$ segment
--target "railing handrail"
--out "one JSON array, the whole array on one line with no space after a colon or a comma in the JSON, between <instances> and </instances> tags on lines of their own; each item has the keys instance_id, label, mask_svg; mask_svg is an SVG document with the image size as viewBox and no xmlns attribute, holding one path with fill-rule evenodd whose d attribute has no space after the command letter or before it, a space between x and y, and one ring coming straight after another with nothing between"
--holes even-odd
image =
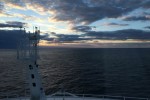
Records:
<instances>
[{"instance_id":1,"label":"railing handrail","mask_svg":"<svg viewBox=\"0 0 150 100\"><path fill-rule=\"evenodd\" d=\"M134 97L123 96L119 96L105 95L91 94L73 94L76 96L70 96L73 98L82 98L80 97L85 98L91 98L89 97L98 98L113 98L111 99L119 98L123 100L131 99L142 100L150 100L149 98ZM18 94L6 93L0 93L0 97L4 97L9 98L14 96L18 98L20 98ZM50 98L56 98L61 96L50 95L52 96L49 95L45 97ZM67 97L69 96L65 96L65 93L63 97ZM26 97L30 97L26 95L25 99Z\"/></svg>"},{"instance_id":2,"label":"railing handrail","mask_svg":"<svg viewBox=\"0 0 150 100\"><path fill-rule=\"evenodd\" d=\"M121 96L115 96L109 95L105 95L91 94L74 94L77 96L87 97L86 96L94 97L98 98L99 97L108 98L108 97L112 98L110 97L114 98L112 97L117 98L124 98L124 100L128 99L132 99L145 100L149 100L149 98L147 98L135 97Z\"/></svg>"}]
</instances>

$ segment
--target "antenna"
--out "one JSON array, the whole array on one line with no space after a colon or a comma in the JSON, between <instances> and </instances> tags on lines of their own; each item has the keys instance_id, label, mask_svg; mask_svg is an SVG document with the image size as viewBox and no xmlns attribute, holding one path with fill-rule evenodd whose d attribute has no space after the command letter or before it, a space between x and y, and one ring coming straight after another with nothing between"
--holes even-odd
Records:
<instances>
[{"instance_id":1,"label":"antenna","mask_svg":"<svg viewBox=\"0 0 150 100\"><path fill-rule=\"evenodd\" d=\"M34 25L33 27L33 33L34 31Z\"/></svg>"},{"instance_id":2,"label":"antenna","mask_svg":"<svg viewBox=\"0 0 150 100\"><path fill-rule=\"evenodd\" d=\"M20 58L22 60L29 60L27 61L32 60L37 60L39 58L39 54L37 53L38 49L38 46L37 48L40 38L40 29L39 31L37 27L35 27L35 29L33 33L29 32L31 31L27 32L26 33L25 27L22 33L23 38L21 38L20 42L19 42L17 54L17 58Z\"/></svg>"}]
</instances>

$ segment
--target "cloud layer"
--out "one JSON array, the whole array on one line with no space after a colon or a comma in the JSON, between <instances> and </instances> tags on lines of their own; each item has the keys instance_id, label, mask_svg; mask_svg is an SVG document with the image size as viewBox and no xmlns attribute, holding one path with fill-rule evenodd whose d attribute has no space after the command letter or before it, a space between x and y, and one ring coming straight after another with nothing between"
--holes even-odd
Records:
<instances>
[{"instance_id":1,"label":"cloud layer","mask_svg":"<svg viewBox=\"0 0 150 100\"><path fill-rule=\"evenodd\" d=\"M58 20L61 21L66 21L79 22L83 22L84 24L88 24L96 21L107 17L108 18L116 18L134 10L140 7L146 8L150 8L149 1L150 3L150 0L142 1L144 0L69 0L71 2L68 2L68 0L62 0L64 1L58 0L56 4L55 2L51 9L55 11L57 13L53 18Z\"/></svg>"},{"instance_id":2,"label":"cloud layer","mask_svg":"<svg viewBox=\"0 0 150 100\"><path fill-rule=\"evenodd\" d=\"M59 33L51 32L41 36L42 40L45 40L49 42L81 42L88 40L88 41L99 40L107 39L108 40L123 40L132 39L145 40L149 40L150 38L149 32L141 30L139 29L149 29L148 24L146 28L145 22L150 22L150 0L0 0L0 17L6 17L0 21L0 28L13 28L26 27L27 23L31 26L37 24L43 26L45 30L49 31L48 28L51 27L55 27L50 31L55 31ZM19 38L18 31L10 31L10 33L14 33L13 35L18 38L13 37L8 31L0 30L0 44L1 42L3 47L5 42L8 46L7 41L15 41L13 40ZM100 29L102 25L102 28L106 28L110 29L108 33L107 31L95 31ZM140 22L144 25L136 25L130 21L136 21ZM130 29L130 23L133 27L138 29ZM111 27L116 28L116 31L110 31L112 28ZM60 34L63 30L65 34ZM9 38L6 42L4 38ZM8 37L12 36L12 40ZM82 32L82 35L77 34ZM17 19L19 21L13 21ZM71 33L77 33L76 35ZM137 26L138 27L134 27L134 25ZM68 29L70 31L65 31ZM12 46L16 43L14 42ZM2 34L5 33L6 35ZM13 11L15 12L10 12ZM49 18L49 23L48 21Z\"/></svg>"},{"instance_id":3,"label":"cloud layer","mask_svg":"<svg viewBox=\"0 0 150 100\"><path fill-rule=\"evenodd\" d=\"M126 14L141 7L145 9L150 9L150 0L22 0L24 1L16 0L6 0L2 2L14 4L16 8L17 6L27 8L27 7L31 9L36 10L42 13L43 12L53 12L53 14L51 14L51 20L63 21L67 21L75 24L76 23L89 24L93 22L97 21L104 18L117 18ZM144 17L136 18L136 20L141 19L145 18ZM0 8L1 10L3 7L1 3ZM134 18L129 18L125 20L130 20Z\"/></svg>"},{"instance_id":4,"label":"cloud layer","mask_svg":"<svg viewBox=\"0 0 150 100\"><path fill-rule=\"evenodd\" d=\"M92 28L97 28L94 26L76 26L71 28L73 29L71 30L74 30L78 32L87 32L92 30Z\"/></svg>"},{"instance_id":5,"label":"cloud layer","mask_svg":"<svg viewBox=\"0 0 150 100\"><path fill-rule=\"evenodd\" d=\"M130 24L125 24L113 23L105 23L101 25L106 26L128 26Z\"/></svg>"},{"instance_id":6,"label":"cloud layer","mask_svg":"<svg viewBox=\"0 0 150 100\"><path fill-rule=\"evenodd\" d=\"M123 20L126 21L150 21L150 16L127 16L129 17L124 17Z\"/></svg>"},{"instance_id":7,"label":"cloud layer","mask_svg":"<svg viewBox=\"0 0 150 100\"><path fill-rule=\"evenodd\" d=\"M97 40L127 40L132 39L130 40L135 40L144 41L142 40L148 41L150 40L150 36L149 31L138 30L134 29L127 29L123 30L113 31L105 32L107 31L103 32L99 31L98 32L94 31L90 31L83 33L85 34L79 35L73 35L57 34L52 34L54 35L58 38L53 38L49 36L50 37L45 38L44 40L50 41L50 43L55 42L65 42L63 43L69 42L67 43L71 42L69 43L74 42L80 42L86 40L92 40L90 41ZM56 39L58 41L53 41Z\"/></svg>"},{"instance_id":8,"label":"cloud layer","mask_svg":"<svg viewBox=\"0 0 150 100\"><path fill-rule=\"evenodd\" d=\"M0 12L2 12L2 11L4 7L4 6L1 2L0 5Z\"/></svg>"},{"instance_id":9,"label":"cloud layer","mask_svg":"<svg viewBox=\"0 0 150 100\"><path fill-rule=\"evenodd\" d=\"M17 47L17 43L19 42L19 39L23 36L19 33L21 33L20 30L0 30L0 48L6 48L4 49L8 48L6 49L15 48Z\"/></svg>"},{"instance_id":10,"label":"cloud layer","mask_svg":"<svg viewBox=\"0 0 150 100\"><path fill-rule=\"evenodd\" d=\"M24 38L23 30L0 30L0 48L10 49L14 48L12 49L17 48L18 43L20 42L22 38ZM43 40L47 38L48 38L49 35L47 34L43 34L45 35L40 35L40 38Z\"/></svg>"},{"instance_id":11,"label":"cloud layer","mask_svg":"<svg viewBox=\"0 0 150 100\"><path fill-rule=\"evenodd\" d=\"M146 40L150 40L150 36L149 31L138 30L134 29L124 29L126 30L121 30L110 32L98 32L92 31L94 32L88 32L84 35L89 36L95 37L95 39L103 39L118 40L122 40L133 39Z\"/></svg>"},{"instance_id":12,"label":"cloud layer","mask_svg":"<svg viewBox=\"0 0 150 100\"><path fill-rule=\"evenodd\" d=\"M57 34L53 33L50 35L48 34L43 35L41 36L41 40L46 40L48 44L49 43L84 43L82 42L86 43L87 39L89 41L106 40L125 40L132 39L130 40L144 41L142 40L149 41L150 39L150 35L148 31L137 30L133 29L126 29L128 30L123 30L108 32L102 32L98 31L100 32L90 31L85 33L81 35L73 35L61 34ZM19 43L20 38L22 38L22 34L21 34L20 30L0 30L0 48L16 48L17 46L18 41ZM51 37L52 34L54 36L56 37Z\"/></svg>"},{"instance_id":13,"label":"cloud layer","mask_svg":"<svg viewBox=\"0 0 150 100\"><path fill-rule=\"evenodd\" d=\"M147 26L144 28L149 29L150 29L150 26Z\"/></svg>"},{"instance_id":14,"label":"cloud layer","mask_svg":"<svg viewBox=\"0 0 150 100\"><path fill-rule=\"evenodd\" d=\"M8 21L5 23L0 23L0 28L9 28L7 27L12 28L20 28L28 26L27 25L27 23L20 22L16 21Z\"/></svg>"}]
</instances>

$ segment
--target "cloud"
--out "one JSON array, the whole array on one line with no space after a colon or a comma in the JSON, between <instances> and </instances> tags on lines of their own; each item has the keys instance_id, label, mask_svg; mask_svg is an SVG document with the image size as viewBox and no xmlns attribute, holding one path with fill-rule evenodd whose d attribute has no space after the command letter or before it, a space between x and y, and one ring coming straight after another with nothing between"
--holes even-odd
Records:
<instances>
[{"instance_id":1,"label":"cloud","mask_svg":"<svg viewBox=\"0 0 150 100\"><path fill-rule=\"evenodd\" d=\"M123 12L127 12L123 9L111 6L106 6L102 1L100 6L94 5L92 6L94 7L91 7L87 4L81 0L71 0L70 2L60 3L60 5L53 8L57 13L53 18L54 19L56 19L58 21L71 21L73 23L80 23L89 24L96 21L100 19L102 19L106 17L113 18L120 16Z\"/></svg>"},{"instance_id":2,"label":"cloud","mask_svg":"<svg viewBox=\"0 0 150 100\"><path fill-rule=\"evenodd\" d=\"M144 0L143 3L143 7L146 8L150 8L150 0Z\"/></svg>"},{"instance_id":3,"label":"cloud","mask_svg":"<svg viewBox=\"0 0 150 100\"><path fill-rule=\"evenodd\" d=\"M40 37L42 40L46 40L49 36L49 35L50 34L46 33L42 35L40 35Z\"/></svg>"},{"instance_id":4,"label":"cloud","mask_svg":"<svg viewBox=\"0 0 150 100\"><path fill-rule=\"evenodd\" d=\"M56 33L55 32L51 32L52 35L56 35Z\"/></svg>"},{"instance_id":5,"label":"cloud","mask_svg":"<svg viewBox=\"0 0 150 100\"><path fill-rule=\"evenodd\" d=\"M0 48L6 48L4 49L9 48L9 49L12 48L16 48L17 46L17 44L19 40L22 36L20 33L21 33L20 30L0 30Z\"/></svg>"},{"instance_id":6,"label":"cloud","mask_svg":"<svg viewBox=\"0 0 150 100\"><path fill-rule=\"evenodd\" d=\"M94 26L76 26L71 28L73 29L71 30L74 30L78 32L87 32L92 30L92 28L97 28Z\"/></svg>"},{"instance_id":7,"label":"cloud","mask_svg":"<svg viewBox=\"0 0 150 100\"><path fill-rule=\"evenodd\" d=\"M63 43L89 43L89 42L86 41L90 41L90 43L99 43L94 41L100 41L105 43L112 43L110 42L113 41L116 43L121 43L117 40L125 41L124 40L128 41L128 40L137 40L137 42L140 41L148 41L150 40L150 36L149 31L138 30L134 29L127 29L125 30L124 30L104 32L98 31L100 32L91 31L87 32L82 35L73 35L61 34L57 34L54 32L50 33L52 34L44 33L46 34L39 36L42 38L40 39L48 42L46 43L56 43L54 42ZM22 34L21 34L20 30L0 30L0 48L16 48L18 41L22 38ZM51 37L51 34L55 36L56 37ZM111 40L111 41L107 41L110 40ZM130 41L131 42L133 41Z\"/></svg>"},{"instance_id":8,"label":"cloud","mask_svg":"<svg viewBox=\"0 0 150 100\"><path fill-rule=\"evenodd\" d=\"M57 42L64 42L68 41L69 42L77 40L81 40L79 39L79 35L70 35L60 34L56 34L54 35L58 38L48 37L50 38L46 38L43 40L52 41L53 42L57 40Z\"/></svg>"},{"instance_id":9,"label":"cloud","mask_svg":"<svg viewBox=\"0 0 150 100\"><path fill-rule=\"evenodd\" d=\"M32 21L42 22L42 19L36 16L31 15L27 15L16 13L15 14L11 14L11 17L15 17L20 18L23 20Z\"/></svg>"},{"instance_id":10,"label":"cloud","mask_svg":"<svg viewBox=\"0 0 150 100\"><path fill-rule=\"evenodd\" d=\"M128 13L141 7L145 9L149 9L150 7L150 0L26 0L22 1L18 0L5 0L5 3L11 3L20 7L23 7L32 8L35 11L39 11L39 13L44 12L55 12L51 15L51 19L58 21L65 21L70 22L75 24L78 23L86 25L84 24L89 24L93 22L97 21L104 18L117 18ZM31 5L28 7L27 6L27 5Z\"/></svg>"},{"instance_id":11,"label":"cloud","mask_svg":"<svg viewBox=\"0 0 150 100\"><path fill-rule=\"evenodd\" d=\"M126 30L112 31L106 32L98 31L100 32L90 31L83 33L85 34L79 35L74 35L58 34L54 33L56 34L52 34L56 36L57 37L52 37L50 36L46 38L42 39L48 41L49 41L49 43L57 42L60 43L58 42L62 43L61 42L65 43L69 43L80 42L78 43L90 41L92 42L93 40L93 43L95 39L97 41L102 40L100 41L107 40L112 40L110 41L119 40L130 40L128 39L133 40L142 41L146 41L150 40L150 36L149 31L138 30L134 29L124 29Z\"/></svg>"},{"instance_id":12,"label":"cloud","mask_svg":"<svg viewBox=\"0 0 150 100\"><path fill-rule=\"evenodd\" d=\"M9 14L4 12L0 12L0 17L11 17L13 16Z\"/></svg>"},{"instance_id":13,"label":"cloud","mask_svg":"<svg viewBox=\"0 0 150 100\"><path fill-rule=\"evenodd\" d=\"M0 28L6 28L10 27L11 28L15 28L26 27L28 25L26 23L15 21L8 21L5 23L0 23Z\"/></svg>"},{"instance_id":14,"label":"cloud","mask_svg":"<svg viewBox=\"0 0 150 100\"><path fill-rule=\"evenodd\" d=\"M7 5L7 9L11 8L16 9L24 10L26 9L22 6L24 5L19 5L22 3L18 3L16 4L12 2L10 3L5 4L6 7Z\"/></svg>"},{"instance_id":15,"label":"cloud","mask_svg":"<svg viewBox=\"0 0 150 100\"><path fill-rule=\"evenodd\" d=\"M80 40L79 37L79 35L68 35L60 34L55 35L57 36L59 41L71 41Z\"/></svg>"},{"instance_id":16,"label":"cloud","mask_svg":"<svg viewBox=\"0 0 150 100\"><path fill-rule=\"evenodd\" d=\"M149 2L149 0L143 2L143 0L125 0L127 1L121 0L69 0L69 3L68 0L64 0L63 3L58 0L56 4L55 2L53 6L52 5L52 10L54 10L58 13L52 18L55 19L58 21L67 21L76 22L80 23L89 24L96 21L107 17L108 18L116 18L134 10L140 7L142 7L146 8L147 2Z\"/></svg>"},{"instance_id":17,"label":"cloud","mask_svg":"<svg viewBox=\"0 0 150 100\"><path fill-rule=\"evenodd\" d=\"M18 6L16 7L20 6L18 7L24 7L25 6L25 2L26 4L28 0L1 0L1 1L5 6L6 2L7 4L13 6Z\"/></svg>"},{"instance_id":18,"label":"cloud","mask_svg":"<svg viewBox=\"0 0 150 100\"><path fill-rule=\"evenodd\" d=\"M42 39L48 41L50 43L58 43L56 42L61 43L73 43L78 41L79 42L82 40L89 40L92 38L86 38L83 36L78 35L74 35L60 34L52 34L56 36L55 37L51 37L49 34L49 37Z\"/></svg>"},{"instance_id":19,"label":"cloud","mask_svg":"<svg viewBox=\"0 0 150 100\"><path fill-rule=\"evenodd\" d=\"M143 28L150 29L150 26L147 26Z\"/></svg>"},{"instance_id":20,"label":"cloud","mask_svg":"<svg viewBox=\"0 0 150 100\"><path fill-rule=\"evenodd\" d=\"M106 26L128 26L130 24L125 24L113 23L105 23L101 25Z\"/></svg>"},{"instance_id":21,"label":"cloud","mask_svg":"<svg viewBox=\"0 0 150 100\"><path fill-rule=\"evenodd\" d=\"M121 18L125 21L150 21L150 16L128 16L126 17Z\"/></svg>"},{"instance_id":22,"label":"cloud","mask_svg":"<svg viewBox=\"0 0 150 100\"><path fill-rule=\"evenodd\" d=\"M24 37L22 33L24 31L18 30L0 30L0 48L7 49L13 49L17 48L17 46L20 41L20 39L22 39ZM46 33L42 35L40 35L40 39L43 40L49 37L49 35L50 34Z\"/></svg>"},{"instance_id":23,"label":"cloud","mask_svg":"<svg viewBox=\"0 0 150 100\"><path fill-rule=\"evenodd\" d=\"M75 26L70 29L73 30L74 30L78 32L89 32L95 29L97 27L95 26L87 26L83 25L81 26ZM101 25L104 26L128 26L130 24L126 24L112 23L105 23Z\"/></svg>"},{"instance_id":24,"label":"cloud","mask_svg":"<svg viewBox=\"0 0 150 100\"><path fill-rule=\"evenodd\" d=\"M134 39L145 40L149 40L150 38L150 36L149 31L138 30L134 29L123 29L125 30L121 30L109 32L94 32L96 31L88 32L84 35L87 36L95 37L95 39L104 39L117 40L121 40Z\"/></svg>"},{"instance_id":25,"label":"cloud","mask_svg":"<svg viewBox=\"0 0 150 100\"><path fill-rule=\"evenodd\" d=\"M2 12L4 7L4 6L0 1L0 12Z\"/></svg>"}]
</instances>

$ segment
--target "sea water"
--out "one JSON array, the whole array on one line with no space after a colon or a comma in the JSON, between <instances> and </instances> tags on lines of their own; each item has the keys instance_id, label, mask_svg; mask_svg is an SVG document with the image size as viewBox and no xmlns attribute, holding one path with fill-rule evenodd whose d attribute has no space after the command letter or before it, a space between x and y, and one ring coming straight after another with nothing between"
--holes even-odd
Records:
<instances>
[{"instance_id":1,"label":"sea water","mask_svg":"<svg viewBox=\"0 0 150 100\"><path fill-rule=\"evenodd\" d=\"M125 48L127 49L119 48L120 49L115 48L111 49L103 48L95 49L89 48L65 48L67 49L59 48L52 48L48 49L44 49L40 50L40 58L38 62L40 70L41 77L44 89L47 95L53 93L57 91L63 87L67 91L72 93L81 94L102 94L119 96L150 97L150 49L146 48L145 49L139 48ZM6 93L9 94L17 94L23 96L27 92L28 94L29 90L28 83L27 83L26 66L25 62L16 60L16 50L0 50L0 94Z\"/></svg>"}]
</instances>

